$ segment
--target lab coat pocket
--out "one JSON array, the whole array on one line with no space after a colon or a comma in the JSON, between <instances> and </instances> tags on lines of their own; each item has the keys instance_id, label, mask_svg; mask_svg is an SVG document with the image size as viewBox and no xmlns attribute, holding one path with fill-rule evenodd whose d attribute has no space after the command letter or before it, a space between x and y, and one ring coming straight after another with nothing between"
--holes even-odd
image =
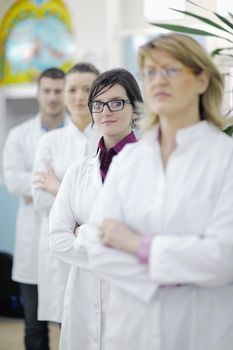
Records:
<instances>
[{"instance_id":1,"label":"lab coat pocket","mask_svg":"<svg viewBox=\"0 0 233 350\"><path fill-rule=\"evenodd\" d=\"M192 197L188 199L187 204L187 221L188 233L192 234L201 235L199 236L204 235L204 233L210 221L211 215L213 209L214 203L215 202L213 198L206 198Z\"/></svg>"}]
</instances>

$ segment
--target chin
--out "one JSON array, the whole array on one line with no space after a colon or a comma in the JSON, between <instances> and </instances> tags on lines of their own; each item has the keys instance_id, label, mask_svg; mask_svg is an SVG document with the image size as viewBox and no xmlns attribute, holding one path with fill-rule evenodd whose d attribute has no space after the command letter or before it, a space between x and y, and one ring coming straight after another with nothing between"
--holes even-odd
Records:
<instances>
[{"instance_id":1,"label":"chin","mask_svg":"<svg viewBox=\"0 0 233 350\"><path fill-rule=\"evenodd\" d=\"M174 111L171 111L170 109L163 107L162 106L158 108L158 105L157 108L156 107L153 111L154 114L159 115L163 115L168 116L172 114L173 114Z\"/></svg>"},{"instance_id":2,"label":"chin","mask_svg":"<svg viewBox=\"0 0 233 350\"><path fill-rule=\"evenodd\" d=\"M50 114L52 116L56 116L60 114L60 111L55 110L57 111L53 110L51 111L49 111L48 114Z\"/></svg>"},{"instance_id":3,"label":"chin","mask_svg":"<svg viewBox=\"0 0 233 350\"><path fill-rule=\"evenodd\" d=\"M114 136L115 134L115 132L110 130L104 130L103 133L104 134L107 136Z\"/></svg>"},{"instance_id":4,"label":"chin","mask_svg":"<svg viewBox=\"0 0 233 350\"><path fill-rule=\"evenodd\" d=\"M117 133L116 132L115 130L103 129L99 131L101 132L101 134L108 136L113 136Z\"/></svg>"}]
</instances>

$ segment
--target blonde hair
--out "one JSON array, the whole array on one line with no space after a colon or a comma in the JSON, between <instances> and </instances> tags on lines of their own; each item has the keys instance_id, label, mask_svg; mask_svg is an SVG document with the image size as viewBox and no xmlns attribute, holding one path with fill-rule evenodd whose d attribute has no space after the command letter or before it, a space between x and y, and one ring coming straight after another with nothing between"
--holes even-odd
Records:
<instances>
[{"instance_id":1,"label":"blonde hair","mask_svg":"<svg viewBox=\"0 0 233 350\"><path fill-rule=\"evenodd\" d=\"M224 85L223 77L211 58L204 48L196 41L188 35L174 33L164 34L157 37L140 47L138 57L139 69L142 71L144 67L144 62L146 57L153 59L153 50L156 49L163 50L167 52L187 67L191 68L194 74L199 74L204 71L208 73L209 77L209 83L207 89L200 97L200 114L202 118L209 121L221 129L229 123L229 119L221 115L221 109L223 97ZM158 115L154 114L150 110L143 122L143 129L149 129L158 123Z\"/></svg>"}]
</instances>

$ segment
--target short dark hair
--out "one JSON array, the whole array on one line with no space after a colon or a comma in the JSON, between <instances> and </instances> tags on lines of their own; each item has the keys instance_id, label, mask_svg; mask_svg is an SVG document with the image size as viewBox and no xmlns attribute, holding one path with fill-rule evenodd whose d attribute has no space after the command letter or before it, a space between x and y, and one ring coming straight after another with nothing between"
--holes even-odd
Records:
<instances>
[{"instance_id":1,"label":"short dark hair","mask_svg":"<svg viewBox=\"0 0 233 350\"><path fill-rule=\"evenodd\" d=\"M67 75L78 72L81 73L92 73L96 75L97 77L100 73L99 70L92 64L88 62L81 62L77 63L67 71L66 75Z\"/></svg>"},{"instance_id":2,"label":"short dark hair","mask_svg":"<svg viewBox=\"0 0 233 350\"><path fill-rule=\"evenodd\" d=\"M65 79L65 75L64 71L59 68L53 67L51 67L41 72L41 73L38 77L37 82L39 86L40 84L41 79L45 77L53 79Z\"/></svg>"},{"instance_id":3,"label":"short dark hair","mask_svg":"<svg viewBox=\"0 0 233 350\"><path fill-rule=\"evenodd\" d=\"M137 103L143 102L143 100L138 83L132 74L128 70L121 68L116 68L114 69L108 70L99 75L92 84L90 90L88 101L88 105L97 97L117 84L121 85L126 91L129 100L133 107L135 113L138 113L138 108Z\"/></svg>"}]
</instances>

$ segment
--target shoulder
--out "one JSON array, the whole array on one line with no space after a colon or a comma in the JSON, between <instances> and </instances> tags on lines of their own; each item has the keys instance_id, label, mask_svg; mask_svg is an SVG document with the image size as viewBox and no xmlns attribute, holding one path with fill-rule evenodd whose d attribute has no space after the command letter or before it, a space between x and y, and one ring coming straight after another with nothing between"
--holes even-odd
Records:
<instances>
[{"instance_id":1,"label":"shoulder","mask_svg":"<svg viewBox=\"0 0 233 350\"><path fill-rule=\"evenodd\" d=\"M144 140L142 139L134 143L126 144L119 154L113 158L114 163L120 163L129 164L137 159L141 157L141 155L144 151L145 145L146 147Z\"/></svg>"},{"instance_id":2,"label":"shoulder","mask_svg":"<svg viewBox=\"0 0 233 350\"><path fill-rule=\"evenodd\" d=\"M128 177L132 179L132 173L135 173L141 167L141 163L142 159L147 160L149 158L145 156L144 143L142 140L137 141L137 142L125 145L123 149L115 156L113 157L108 173L107 178L116 179L113 181L118 181L122 183L122 179L126 180Z\"/></svg>"},{"instance_id":3,"label":"shoulder","mask_svg":"<svg viewBox=\"0 0 233 350\"><path fill-rule=\"evenodd\" d=\"M66 177L68 177L73 179L76 181L81 181L85 176L89 170L93 163L93 158L91 157L86 157L81 160L75 162L70 166L68 168L66 172Z\"/></svg>"},{"instance_id":4,"label":"shoulder","mask_svg":"<svg viewBox=\"0 0 233 350\"><path fill-rule=\"evenodd\" d=\"M69 133L68 128L69 130L69 126L68 125L61 128L51 130L47 132L42 136L40 140L40 144L47 145L56 146L54 145L59 144L63 143L64 138L67 142L67 133Z\"/></svg>"},{"instance_id":5,"label":"shoulder","mask_svg":"<svg viewBox=\"0 0 233 350\"><path fill-rule=\"evenodd\" d=\"M40 142L42 143L45 142L49 142L51 139L51 143L52 142L57 139L59 139L59 138L62 134L63 128L59 129L57 129L51 130L42 135ZM65 127L64 128L65 130Z\"/></svg>"},{"instance_id":6,"label":"shoulder","mask_svg":"<svg viewBox=\"0 0 233 350\"><path fill-rule=\"evenodd\" d=\"M37 117L33 117L33 118L22 123L12 128L9 132L6 139L6 145L16 145L14 146L21 145L25 145L27 141L29 142L34 138L37 133L38 135L39 125L39 118Z\"/></svg>"},{"instance_id":7,"label":"shoulder","mask_svg":"<svg viewBox=\"0 0 233 350\"><path fill-rule=\"evenodd\" d=\"M221 149L223 153L228 154L232 154L233 152L233 140L232 136L227 135L227 134L213 125L209 123L209 134L213 139L217 141L216 143L213 142L212 146L219 149L219 152Z\"/></svg>"},{"instance_id":8,"label":"shoulder","mask_svg":"<svg viewBox=\"0 0 233 350\"><path fill-rule=\"evenodd\" d=\"M31 130L32 129L37 127L38 124L39 126L39 121L38 117L32 117L32 118L12 128L9 133L11 135L20 135L25 133Z\"/></svg>"}]
</instances>

